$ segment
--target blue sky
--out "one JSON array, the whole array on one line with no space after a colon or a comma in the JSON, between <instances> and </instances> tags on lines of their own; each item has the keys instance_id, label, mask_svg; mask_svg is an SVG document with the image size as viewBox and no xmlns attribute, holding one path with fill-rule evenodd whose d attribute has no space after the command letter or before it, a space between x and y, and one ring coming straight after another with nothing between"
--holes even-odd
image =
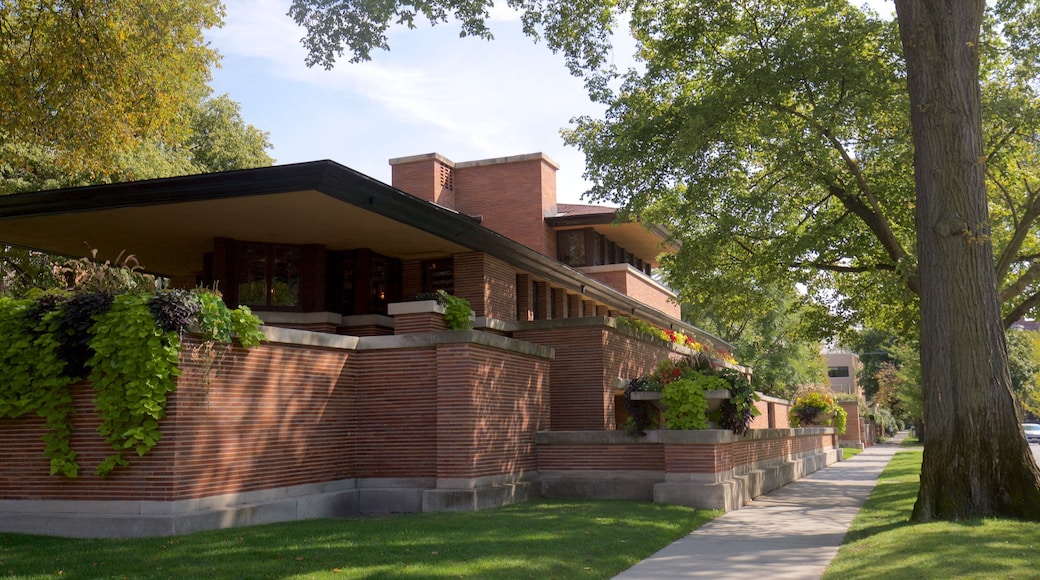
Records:
<instances>
[{"instance_id":1,"label":"blue sky","mask_svg":"<svg viewBox=\"0 0 1040 580\"><path fill-rule=\"evenodd\" d=\"M351 64L345 58L332 70L305 67L305 52L299 42L304 33L287 15L290 0L226 0L225 26L206 35L211 44L223 55L221 68L214 71L212 85L216 94L226 93L241 104L244 120L269 133L277 164L331 159L383 181L390 182L390 158L436 152L458 162L537 152L543 152L558 163L558 200L564 203L577 203L589 184L583 180L584 157L578 149L564 145L559 133L575 115L602 116L604 107L590 103L580 79L568 75L562 58L522 34L517 16L500 10L492 14L491 28L496 38L490 42L473 38L459 39L457 24L442 24L432 28L422 23L416 30L399 30L390 35L390 52L374 51L371 63ZM615 64L624 70L631 62L631 47L616 49ZM892 0L870 0L880 12L892 12Z\"/></svg>"},{"instance_id":2,"label":"blue sky","mask_svg":"<svg viewBox=\"0 0 1040 580\"><path fill-rule=\"evenodd\" d=\"M269 133L277 164L329 158L383 181L390 182L390 158L436 152L458 162L542 151L558 163L558 201L575 204L589 185L582 179L585 158L576 148L564 146L559 133L575 115L602 115L603 107L590 103L580 79L568 75L561 56L521 34L519 21L509 14L493 15L492 30L496 38L490 42L473 38L459 39L457 24L397 31L390 37L390 52L374 52L372 62L351 65L345 58L331 71L304 65L305 52L298 41L304 33L287 15L289 0L227 0L225 26L206 35L209 41L223 56L221 67L214 72L212 84L216 94L226 93L241 104L244 120Z\"/></svg>"}]
</instances>

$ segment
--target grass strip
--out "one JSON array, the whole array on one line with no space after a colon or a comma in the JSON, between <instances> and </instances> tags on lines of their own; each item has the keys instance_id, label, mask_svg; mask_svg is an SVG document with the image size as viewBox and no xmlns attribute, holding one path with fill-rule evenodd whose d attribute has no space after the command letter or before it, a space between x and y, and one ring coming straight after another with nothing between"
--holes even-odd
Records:
<instances>
[{"instance_id":1,"label":"grass strip","mask_svg":"<svg viewBox=\"0 0 1040 580\"><path fill-rule=\"evenodd\" d=\"M823 579L860 579L893 578L908 579L1039 578L1040 571L1040 523L990 518L951 522L910 523L909 519L918 493L922 448L915 445L899 451L880 476L877 486L853 522L836 557L824 574Z\"/></svg>"},{"instance_id":2,"label":"grass strip","mask_svg":"<svg viewBox=\"0 0 1040 580\"><path fill-rule=\"evenodd\" d=\"M841 448L843 455L843 460L846 460L858 454L863 452L863 449L847 447Z\"/></svg>"},{"instance_id":3,"label":"grass strip","mask_svg":"<svg viewBox=\"0 0 1040 580\"><path fill-rule=\"evenodd\" d=\"M76 578L237 578L318 578L610 578L715 517L718 512L635 501L582 501L542 500L475 512L410 514L392 517L303 521L197 533L185 536L139 539L72 539L0 533L0 576L11 579Z\"/></svg>"}]
</instances>

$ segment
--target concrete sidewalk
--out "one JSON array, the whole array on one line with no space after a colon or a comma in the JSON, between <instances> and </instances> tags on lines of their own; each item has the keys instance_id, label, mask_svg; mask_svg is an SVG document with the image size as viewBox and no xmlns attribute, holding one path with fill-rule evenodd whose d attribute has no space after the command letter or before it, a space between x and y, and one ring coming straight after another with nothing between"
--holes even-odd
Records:
<instances>
[{"instance_id":1,"label":"concrete sidewalk","mask_svg":"<svg viewBox=\"0 0 1040 580\"><path fill-rule=\"evenodd\" d=\"M900 434L849 459L830 466L760 497L740 509L724 514L615 577L620 580L699 578L723 579L727 578L818 579L834 557L851 522L875 486L879 475L898 449L906 434Z\"/></svg>"}]
</instances>

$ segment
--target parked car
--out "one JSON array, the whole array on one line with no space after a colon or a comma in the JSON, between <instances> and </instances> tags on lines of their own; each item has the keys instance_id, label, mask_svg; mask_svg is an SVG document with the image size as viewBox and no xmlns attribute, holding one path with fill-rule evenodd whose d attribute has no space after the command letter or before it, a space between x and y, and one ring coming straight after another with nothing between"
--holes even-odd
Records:
<instances>
[{"instance_id":1,"label":"parked car","mask_svg":"<svg viewBox=\"0 0 1040 580\"><path fill-rule=\"evenodd\" d=\"M1028 442L1031 443L1040 443L1040 424L1032 423L1024 423L1022 426Z\"/></svg>"}]
</instances>

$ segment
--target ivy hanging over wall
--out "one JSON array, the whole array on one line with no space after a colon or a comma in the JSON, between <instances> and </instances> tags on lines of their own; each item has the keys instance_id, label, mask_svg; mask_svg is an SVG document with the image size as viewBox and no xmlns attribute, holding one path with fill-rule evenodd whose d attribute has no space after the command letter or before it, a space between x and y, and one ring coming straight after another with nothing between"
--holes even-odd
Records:
<instances>
[{"instance_id":1,"label":"ivy hanging over wall","mask_svg":"<svg viewBox=\"0 0 1040 580\"><path fill-rule=\"evenodd\" d=\"M76 478L80 468L70 442L72 404L70 385L87 378L93 386L95 409L102 420L98 430L115 451L97 466L94 473L103 477L120 465L128 465L132 453L142 456L157 444L161 436L159 423L165 414L167 395L176 389L182 337L188 330L200 336L203 346L230 342L234 336L245 347L255 346L265 338L259 329L261 321L246 308L228 309L218 294L203 289L155 291L153 286L123 283L139 275L126 268L108 268L117 272L100 272L100 265L82 267L99 270L98 276L75 280L75 290L44 291L23 299L0 297L0 417L16 418L33 412L46 421L45 456L50 460L50 472Z\"/></svg>"}]
</instances>

